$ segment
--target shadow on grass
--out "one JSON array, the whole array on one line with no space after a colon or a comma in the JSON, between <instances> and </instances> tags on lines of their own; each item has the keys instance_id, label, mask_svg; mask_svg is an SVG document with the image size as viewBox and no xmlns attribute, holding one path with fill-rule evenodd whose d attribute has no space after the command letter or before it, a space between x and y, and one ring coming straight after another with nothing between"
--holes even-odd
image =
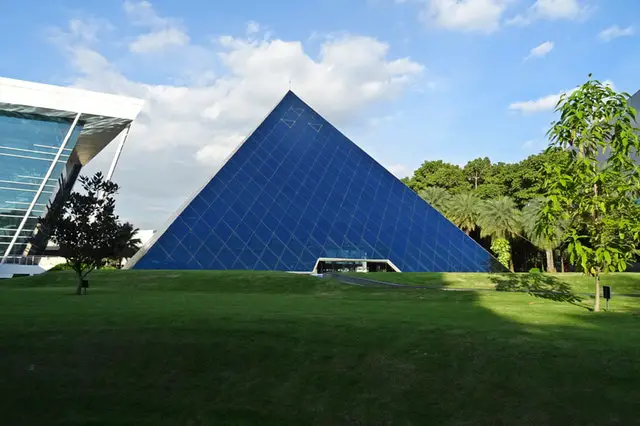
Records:
<instances>
[{"instance_id":1,"label":"shadow on grass","mask_svg":"<svg viewBox=\"0 0 640 426\"><path fill-rule=\"evenodd\" d=\"M541 273L531 273L527 274L491 275L490 279L496 286L496 291L511 292L526 292L535 297L561 302L567 302L586 309L590 309L587 305L583 304L581 298L572 292L570 285L552 276L545 275Z\"/></svg>"},{"instance_id":2,"label":"shadow on grass","mask_svg":"<svg viewBox=\"0 0 640 426\"><path fill-rule=\"evenodd\" d=\"M0 290L0 409L4 424L36 425L133 424L144 426L195 424L340 424L419 425L427 423L445 426L513 424L635 424L640 390L637 384L640 329L632 316L590 316L576 309L549 309L549 303L528 307L521 297L488 297L476 291L446 292L423 290L402 291L344 285L311 277L262 272L126 271L96 274L92 279L93 298L56 297L64 292L75 282L71 274L29 279L34 288L22 292L17 284ZM525 291L562 301L575 300L564 282L545 276L536 277L496 276L495 284L501 291ZM460 284L449 275L434 273L430 279L442 288Z\"/></svg>"}]
</instances>

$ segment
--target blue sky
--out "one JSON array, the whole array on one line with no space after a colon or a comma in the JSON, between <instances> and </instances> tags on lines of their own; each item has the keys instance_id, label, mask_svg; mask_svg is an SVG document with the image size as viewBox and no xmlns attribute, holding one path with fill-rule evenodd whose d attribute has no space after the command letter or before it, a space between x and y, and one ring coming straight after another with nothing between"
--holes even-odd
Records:
<instances>
[{"instance_id":1,"label":"blue sky","mask_svg":"<svg viewBox=\"0 0 640 426\"><path fill-rule=\"evenodd\" d=\"M612 83L617 90L633 93L640 89L640 46L637 32L640 28L640 2L633 0L386 0L248 1L160 0L152 1L59 0L54 2L26 0L4 3L0 23L0 76L87 88L143 98L148 102L127 144L116 177L122 186L121 213L141 227L157 227L188 197L283 95L291 79L293 90L399 177L411 172L425 160L440 159L460 164L481 155L496 161L517 161L545 147L545 131L553 117L552 107L559 94L581 84L589 74ZM111 154L108 150L95 161L94 168L105 167Z\"/></svg>"}]
</instances>

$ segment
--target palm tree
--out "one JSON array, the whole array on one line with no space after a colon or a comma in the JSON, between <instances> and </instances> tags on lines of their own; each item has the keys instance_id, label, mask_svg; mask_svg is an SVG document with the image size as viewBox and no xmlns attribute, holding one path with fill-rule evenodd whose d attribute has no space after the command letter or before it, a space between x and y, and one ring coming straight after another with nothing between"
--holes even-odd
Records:
<instances>
[{"instance_id":1,"label":"palm tree","mask_svg":"<svg viewBox=\"0 0 640 426\"><path fill-rule=\"evenodd\" d=\"M477 228L480 201L476 196L471 193L462 193L453 196L447 204L447 216L451 221L468 235Z\"/></svg>"},{"instance_id":2,"label":"palm tree","mask_svg":"<svg viewBox=\"0 0 640 426\"><path fill-rule=\"evenodd\" d=\"M558 223L554 229L552 237L541 235L536 229L536 225L541 209L544 205L544 198L539 198L530 201L528 205L523 208L523 222L524 230L531 243L545 252L546 256L547 272L551 273L556 271L553 251L563 243L566 230L566 223Z\"/></svg>"},{"instance_id":3,"label":"palm tree","mask_svg":"<svg viewBox=\"0 0 640 426\"><path fill-rule=\"evenodd\" d=\"M136 253L142 241L136 236L139 230L129 223L127 222L120 225L120 226L117 232L117 237L114 247L113 260L117 269L121 268L123 258L131 258Z\"/></svg>"},{"instance_id":4,"label":"palm tree","mask_svg":"<svg viewBox=\"0 0 640 426\"><path fill-rule=\"evenodd\" d=\"M508 197L502 197L486 201L480 204L478 219L478 225L481 229L481 237L490 237L492 241L492 249L498 256L498 260L512 271L514 270L511 258L511 248L508 238L517 235L521 228L521 215L512 199Z\"/></svg>"},{"instance_id":5,"label":"palm tree","mask_svg":"<svg viewBox=\"0 0 640 426\"><path fill-rule=\"evenodd\" d=\"M447 209L448 202L451 198L451 196L445 189L437 187L426 187L418 192L419 196L434 208L444 215Z\"/></svg>"}]
</instances>

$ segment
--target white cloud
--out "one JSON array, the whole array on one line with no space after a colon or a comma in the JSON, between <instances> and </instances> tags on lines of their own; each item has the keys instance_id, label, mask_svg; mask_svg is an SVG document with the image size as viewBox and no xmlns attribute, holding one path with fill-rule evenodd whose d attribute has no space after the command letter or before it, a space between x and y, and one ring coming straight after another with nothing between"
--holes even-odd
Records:
<instances>
[{"instance_id":1,"label":"white cloud","mask_svg":"<svg viewBox=\"0 0 640 426\"><path fill-rule=\"evenodd\" d=\"M583 0L536 0L528 10L523 14L518 15L510 19L507 23L515 25L528 25L537 20L575 20L583 18L588 15L589 9Z\"/></svg>"},{"instance_id":2,"label":"white cloud","mask_svg":"<svg viewBox=\"0 0 640 426\"><path fill-rule=\"evenodd\" d=\"M630 36L635 34L635 27L631 26L624 28L619 27L617 24L606 29L601 31L598 35L601 40L606 41L610 41L616 38L621 37Z\"/></svg>"},{"instance_id":3,"label":"white cloud","mask_svg":"<svg viewBox=\"0 0 640 426\"><path fill-rule=\"evenodd\" d=\"M569 95L578 89L576 88L570 90L544 96L534 100L513 102L508 107L509 110L518 111L524 113L534 113L545 112L554 110L562 95L565 94ZM610 87L615 90L614 83L606 79L603 84Z\"/></svg>"},{"instance_id":4,"label":"white cloud","mask_svg":"<svg viewBox=\"0 0 640 426\"><path fill-rule=\"evenodd\" d=\"M554 109L561 97L565 92L560 92L560 93L548 95L535 100L523 101L515 102L509 105L509 110L519 111L525 113L534 113L546 111L550 111Z\"/></svg>"},{"instance_id":5,"label":"white cloud","mask_svg":"<svg viewBox=\"0 0 640 426\"><path fill-rule=\"evenodd\" d=\"M528 55L525 60L533 58L543 57L552 51L554 47L554 43L550 41L546 41L535 47L531 49Z\"/></svg>"},{"instance_id":6,"label":"white cloud","mask_svg":"<svg viewBox=\"0 0 640 426\"><path fill-rule=\"evenodd\" d=\"M412 172L406 165L402 164L394 164L387 167L388 171L392 173L394 175L399 178L403 178L406 177Z\"/></svg>"},{"instance_id":7,"label":"white cloud","mask_svg":"<svg viewBox=\"0 0 640 426\"><path fill-rule=\"evenodd\" d=\"M584 6L581 5L579 0L537 0L532 7L533 10L536 15L543 19L555 20L556 19L578 19L585 10Z\"/></svg>"},{"instance_id":8,"label":"white cloud","mask_svg":"<svg viewBox=\"0 0 640 426\"><path fill-rule=\"evenodd\" d=\"M398 4L416 3L421 4L423 8L419 15L420 19L428 25L446 29L467 32L491 33L499 29L504 24L526 26L537 20L575 20L587 17L591 9L586 3L589 0L537 0L529 2L529 6L525 11L508 19L504 16L509 9L521 4L522 0L394 0Z\"/></svg>"},{"instance_id":9,"label":"white cloud","mask_svg":"<svg viewBox=\"0 0 640 426\"><path fill-rule=\"evenodd\" d=\"M171 46L185 46L189 41L189 37L182 31L175 28L167 28L164 29L141 35L129 45L130 50L135 53L147 53L160 51Z\"/></svg>"},{"instance_id":10,"label":"white cloud","mask_svg":"<svg viewBox=\"0 0 640 426\"><path fill-rule=\"evenodd\" d=\"M92 44L96 42L101 34L113 30L114 26L108 21L103 19L90 18L85 20L75 19L70 20L65 30L58 28L49 28L47 32L49 41L63 48L71 44L80 45L78 44L87 45Z\"/></svg>"},{"instance_id":11,"label":"white cloud","mask_svg":"<svg viewBox=\"0 0 640 426\"><path fill-rule=\"evenodd\" d=\"M248 36L258 33L261 29L261 27L259 23L255 21L249 21L246 27L246 31L245 31Z\"/></svg>"},{"instance_id":12,"label":"white cloud","mask_svg":"<svg viewBox=\"0 0 640 426\"><path fill-rule=\"evenodd\" d=\"M428 0L427 5L420 15L422 20L442 28L454 30L489 33L499 29L501 18L507 7L509 0Z\"/></svg>"},{"instance_id":13,"label":"white cloud","mask_svg":"<svg viewBox=\"0 0 640 426\"><path fill-rule=\"evenodd\" d=\"M237 133L233 133L217 137L214 142L199 149L195 154L195 158L200 164L213 166L221 164L246 137L248 135L244 135Z\"/></svg>"},{"instance_id":14,"label":"white cloud","mask_svg":"<svg viewBox=\"0 0 640 426\"><path fill-rule=\"evenodd\" d=\"M134 53L149 53L158 52L171 47L186 46L189 42L189 37L176 20L162 17L158 15L149 1L143 0L138 2L134 2L127 0L124 4L125 13L132 24L152 30L149 32L138 35L129 45L130 51Z\"/></svg>"},{"instance_id":15,"label":"white cloud","mask_svg":"<svg viewBox=\"0 0 640 426\"><path fill-rule=\"evenodd\" d=\"M114 178L122 187L118 202L121 216L143 228L155 228L162 224L169 215L158 215L158 209L174 210L195 191L221 162L259 123L284 94L292 79L295 92L336 125L343 127L360 121L364 112L370 107L402 95L421 75L424 67L408 58L389 58L389 44L370 37L354 35L344 35L323 41L319 55L310 55L300 41L258 40L222 35L213 46L197 46L191 43L172 56L172 63L183 63L181 54L197 47L202 55L213 55L219 58L222 68L215 76L205 69L191 80L199 83L186 85L150 84L126 76L109 60L97 50L78 43L70 43L64 48L75 71L74 86L146 99L145 107L133 127ZM135 13L134 23L157 23L160 18L149 13L150 5L143 5ZM108 167L114 147L110 147L90 164L86 172ZM157 73L159 69L158 61L149 61L145 66ZM137 71L143 76L145 70L139 67ZM190 65L185 73L194 69Z\"/></svg>"},{"instance_id":16,"label":"white cloud","mask_svg":"<svg viewBox=\"0 0 640 426\"><path fill-rule=\"evenodd\" d=\"M135 1L126 0L123 7L126 14L130 21L135 25L143 27L163 27L171 24L171 19L160 17L156 12L150 2L145 0Z\"/></svg>"}]
</instances>

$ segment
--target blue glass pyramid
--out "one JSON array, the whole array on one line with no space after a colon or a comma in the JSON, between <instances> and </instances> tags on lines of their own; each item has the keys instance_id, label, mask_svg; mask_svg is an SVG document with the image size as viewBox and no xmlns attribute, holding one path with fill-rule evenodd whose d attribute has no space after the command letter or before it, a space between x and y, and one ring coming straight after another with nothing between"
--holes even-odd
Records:
<instances>
[{"instance_id":1,"label":"blue glass pyramid","mask_svg":"<svg viewBox=\"0 0 640 426\"><path fill-rule=\"evenodd\" d=\"M159 232L129 263L135 269L180 269L312 271L318 258L389 259L400 271L489 271L499 267L492 256L330 124L291 91L284 98L202 189L186 205L163 231Z\"/></svg>"}]
</instances>

